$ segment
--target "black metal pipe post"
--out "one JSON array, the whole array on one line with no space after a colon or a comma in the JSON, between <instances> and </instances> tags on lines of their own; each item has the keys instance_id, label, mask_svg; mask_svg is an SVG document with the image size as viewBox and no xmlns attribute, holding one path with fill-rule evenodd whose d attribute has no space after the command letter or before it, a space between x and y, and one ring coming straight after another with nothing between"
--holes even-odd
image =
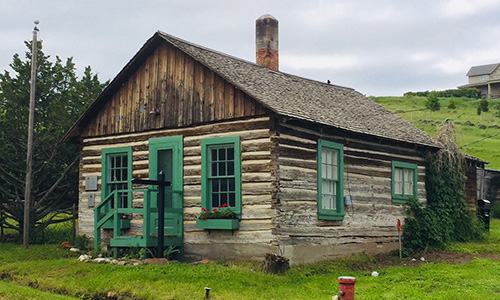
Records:
<instances>
[{"instance_id":1,"label":"black metal pipe post","mask_svg":"<svg viewBox=\"0 0 500 300\"><path fill-rule=\"evenodd\" d=\"M157 254L157 258L163 258L164 246L164 224L165 202L165 184L159 184L158 187L159 191L158 192L157 202L158 214L158 235ZM158 182L164 183L165 179L165 175L163 171L160 171L157 178Z\"/></svg>"}]
</instances>

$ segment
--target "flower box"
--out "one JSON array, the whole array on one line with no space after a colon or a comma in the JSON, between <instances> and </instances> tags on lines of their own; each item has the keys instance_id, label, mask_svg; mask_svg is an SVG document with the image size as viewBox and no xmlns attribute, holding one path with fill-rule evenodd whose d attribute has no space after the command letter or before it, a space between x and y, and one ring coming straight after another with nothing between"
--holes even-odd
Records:
<instances>
[{"instance_id":1,"label":"flower box","mask_svg":"<svg viewBox=\"0 0 500 300\"><path fill-rule=\"evenodd\" d=\"M239 228L239 219L197 219L196 224L197 228L202 229L211 229L230 230L235 230Z\"/></svg>"},{"instance_id":2,"label":"flower box","mask_svg":"<svg viewBox=\"0 0 500 300\"><path fill-rule=\"evenodd\" d=\"M120 218L119 220L121 229L129 229L130 227L130 218ZM114 220L113 219L111 219L107 221L102 225L103 230L104 229L113 229L114 224Z\"/></svg>"}]
</instances>

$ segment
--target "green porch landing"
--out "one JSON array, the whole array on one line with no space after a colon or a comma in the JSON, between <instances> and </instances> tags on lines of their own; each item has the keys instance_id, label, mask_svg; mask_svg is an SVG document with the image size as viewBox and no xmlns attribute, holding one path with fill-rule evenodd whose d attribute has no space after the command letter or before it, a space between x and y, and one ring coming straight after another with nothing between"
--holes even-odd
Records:
<instances>
[{"instance_id":1,"label":"green porch landing","mask_svg":"<svg viewBox=\"0 0 500 300\"><path fill-rule=\"evenodd\" d=\"M157 247L158 243L157 226L158 211L155 204L151 201L153 193L157 193L157 190L141 189L142 190L118 191L114 191L94 208L94 249L99 250L101 246L101 230L106 229L114 231L109 246L115 250L119 248L129 248L133 247L150 248ZM183 245L182 210L172 209L168 209L165 213L165 223L164 246L168 247L172 246L177 248L180 252L179 258L182 259L183 255ZM143 208L120 208L120 193L128 192L131 198L134 193L143 193ZM123 233L130 228L130 219L134 215L143 215L143 230L141 236L135 235L124 235ZM111 209L110 206L112 200L115 208ZM182 192L174 191L167 191L173 194Z\"/></svg>"}]
</instances>

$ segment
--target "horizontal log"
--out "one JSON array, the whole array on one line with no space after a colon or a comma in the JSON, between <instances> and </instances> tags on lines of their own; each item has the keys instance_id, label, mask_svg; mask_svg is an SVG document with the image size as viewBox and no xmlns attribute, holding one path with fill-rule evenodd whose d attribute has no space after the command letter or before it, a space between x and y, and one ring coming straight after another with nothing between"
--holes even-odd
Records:
<instances>
[{"instance_id":1,"label":"horizontal log","mask_svg":"<svg viewBox=\"0 0 500 300\"><path fill-rule=\"evenodd\" d=\"M249 129L262 128L268 128L270 119L269 117L261 117L259 118L250 118L232 121L227 121L204 125L194 126L187 128L166 129L143 132L124 134L101 137L89 137L83 139L83 144L86 145L101 144L109 141L116 144L123 143L128 143L132 141L135 141L139 138L143 140L160 137L181 135L186 136L190 136L199 135L205 133L209 133L226 132L228 127L230 127L236 130L244 131Z\"/></svg>"}]
</instances>

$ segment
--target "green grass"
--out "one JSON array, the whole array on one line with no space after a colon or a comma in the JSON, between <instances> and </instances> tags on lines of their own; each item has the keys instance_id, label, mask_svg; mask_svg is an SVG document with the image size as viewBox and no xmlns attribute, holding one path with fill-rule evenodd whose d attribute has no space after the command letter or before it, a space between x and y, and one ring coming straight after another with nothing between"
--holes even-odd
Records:
<instances>
[{"instance_id":1,"label":"green grass","mask_svg":"<svg viewBox=\"0 0 500 300\"><path fill-rule=\"evenodd\" d=\"M30 299L34 300L51 299L57 300L76 299L75 297L65 296L49 292L43 292L33 288L21 286L14 284L0 281L0 300L21 299Z\"/></svg>"},{"instance_id":2,"label":"green grass","mask_svg":"<svg viewBox=\"0 0 500 300\"><path fill-rule=\"evenodd\" d=\"M478 100L465 98L454 98L456 105L456 109L448 109L447 107L451 98L440 98L441 110L434 112L427 110L418 110L425 108L426 97L405 97L372 97L372 99L391 111L410 122L419 128L434 136L438 126L442 125L447 118L451 120L457 129L457 143L461 146L468 145L462 149L464 152L489 162L488 168L500 169L500 135L473 144L469 144L490 136L496 134L500 133L500 118L498 114L500 103L500 99L493 99L489 100L489 111L477 116Z\"/></svg>"},{"instance_id":3,"label":"green grass","mask_svg":"<svg viewBox=\"0 0 500 300\"><path fill-rule=\"evenodd\" d=\"M490 232L488 233L483 241L479 241L467 243L455 243L448 248L451 250L474 254L485 253L491 253L495 254L500 255L500 220L496 219L492 219Z\"/></svg>"},{"instance_id":4,"label":"green grass","mask_svg":"<svg viewBox=\"0 0 500 300\"><path fill-rule=\"evenodd\" d=\"M356 299L500 299L500 286L497 281L500 270L500 261L476 258L469 263L457 265L442 263L426 263L419 266L411 266L410 260L403 260L394 267L377 269L379 277L371 277L372 269L359 267L376 265L374 258L366 255L358 255L346 259L302 266L294 266L285 275L268 275L260 271L260 264L245 262L230 262L218 261L198 265L183 263L171 263L167 265L118 266L105 264L83 263L76 260L75 254L53 245L36 245L25 251L18 245L0 244L0 299L57 299L52 292L77 298L98 299L114 294L118 299L204 299L205 286L212 287L211 299L328 299L338 292L337 276L355 276L358 280L356 287ZM492 230L487 239L481 242L452 245L452 249L470 253L488 252L497 254L500 247L500 220L492 220Z\"/></svg>"}]
</instances>

